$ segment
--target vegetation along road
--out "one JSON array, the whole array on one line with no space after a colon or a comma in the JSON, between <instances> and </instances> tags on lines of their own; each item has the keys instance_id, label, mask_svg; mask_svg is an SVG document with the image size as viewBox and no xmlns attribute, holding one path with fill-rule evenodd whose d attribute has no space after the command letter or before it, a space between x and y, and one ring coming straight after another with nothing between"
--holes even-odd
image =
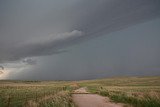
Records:
<instances>
[{"instance_id":1,"label":"vegetation along road","mask_svg":"<svg viewBox=\"0 0 160 107\"><path fill-rule=\"evenodd\" d=\"M122 104L118 104L111 102L110 101L108 97L103 97L99 95L95 94L92 94L86 91L86 88L82 87L82 88L75 90L73 96L72 94L73 100L78 107L123 107L123 106Z\"/></svg>"}]
</instances>

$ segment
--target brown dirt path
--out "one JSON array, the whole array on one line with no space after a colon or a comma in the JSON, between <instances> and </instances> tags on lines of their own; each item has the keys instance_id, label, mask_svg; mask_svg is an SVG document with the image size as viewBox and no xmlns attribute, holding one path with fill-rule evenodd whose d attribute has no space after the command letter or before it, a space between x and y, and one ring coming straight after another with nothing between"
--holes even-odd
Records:
<instances>
[{"instance_id":1,"label":"brown dirt path","mask_svg":"<svg viewBox=\"0 0 160 107\"><path fill-rule=\"evenodd\" d=\"M110 101L108 97L103 97L99 95L95 94L91 94L86 91L86 88L81 88L79 89L74 91L72 95L74 103L79 107L123 107L123 104L119 104L111 102Z\"/></svg>"}]
</instances>

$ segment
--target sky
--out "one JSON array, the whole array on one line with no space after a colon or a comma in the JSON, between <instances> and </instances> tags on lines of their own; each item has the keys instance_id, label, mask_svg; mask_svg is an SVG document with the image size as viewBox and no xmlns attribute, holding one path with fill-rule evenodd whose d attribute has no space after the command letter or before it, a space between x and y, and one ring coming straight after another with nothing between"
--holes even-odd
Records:
<instances>
[{"instance_id":1,"label":"sky","mask_svg":"<svg viewBox=\"0 0 160 107\"><path fill-rule=\"evenodd\" d=\"M1 0L0 3L0 79L29 80L73 80L92 79L109 77L120 76L147 76L160 75L160 0L84 0L13 0Z\"/></svg>"}]
</instances>

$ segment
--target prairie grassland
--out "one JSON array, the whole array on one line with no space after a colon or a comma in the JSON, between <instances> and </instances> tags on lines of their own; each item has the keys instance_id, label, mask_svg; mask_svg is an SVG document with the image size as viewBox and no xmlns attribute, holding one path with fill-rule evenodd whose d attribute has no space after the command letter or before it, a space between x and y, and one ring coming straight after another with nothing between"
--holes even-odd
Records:
<instances>
[{"instance_id":1,"label":"prairie grassland","mask_svg":"<svg viewBox=\"0 0 160 107\"><path fill-rule=\"evenodd\" d=\"M125 103L133 107L160 107L160 76L156 76L158 77L127 77L115 78L101 79L93 80L75 81L77 82L69 81L0 81L0 107L75 107L71 97L71 94L73 90L81 87L87 87L88 91L104 96L108 96L112 101L116 102Z\"/></svg>"},{"instance_id":2,"label":"prairie grassland","mask_svg":"<svg viewBox=\"0 0 160 107\"><path fill-rule=\"evenodd\" d=\"M82 86L83 86L87 87L90 92L99 94L103 96L108 96L112 101L117 102L129 104L129 106L138 107L160 107L160 77L122 77L120 78L112 78L95 80L85 81L78 83Z\"/></svg>"},{"instance_id":3,"label":"prairie grassland","mask_svg":"<svg viewBox=\"0 0 160 107\"><path fill-rule=\"evenodd\" d=\"M71 86L71 83L67 82L58 82L50 81L46 82L34 81L0 81L0 107L74 107L74 105L71 99L71 95L70 92L76 87Z\"/></svg>"}]
</instances>

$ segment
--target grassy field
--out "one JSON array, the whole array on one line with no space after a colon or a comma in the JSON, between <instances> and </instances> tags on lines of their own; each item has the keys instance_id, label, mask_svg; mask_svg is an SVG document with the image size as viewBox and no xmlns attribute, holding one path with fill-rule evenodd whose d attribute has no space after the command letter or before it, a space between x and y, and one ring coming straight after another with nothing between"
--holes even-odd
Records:
<instances>
[{"instance_id":1,"label":"grassy field","mask_svg":"<svg viewBox=\"0 0 160 107\"><path fill-rule=\"evenodd\" d=\"M80 85L84 87L88 87L88 88L90 92L99 94L103 96L108 96L112 101L116 102L129 104L130 106L137 107L160 107L160 77L122 77L120 78L112 78L95 80L87 81L83 81L79 83Z\"/></svg>"},{"instance_id":2,"label":"grassy field","mask_svg":"<svg viewBox=\"0 0 160 107\"><path fill-rule=\"evenodd\" d=\"M71 99L71 94L70 94L73 89L75 89L75 88L72 84L72 82L64 82L44 81L43 82L39 81L0 81L0 107L74 107L74 105Z\"/></svg>"},{"instance_id":3,"label":"grassy field","mask_svg":"<svg viewBox=\"0 0 160 107\"><path fill-rule=\"evenodd\" d=\"M134 107L160 107L160 77L156 76L158 77L128 77L112 78L104 79L90 80L71 82L73 81L0 81L0 107L75 107L71 97L71 92L75 89L79 88L80 87L87 87L89 92L99 94L103 96L108 96L112 101L117 102L125 103Z\"/></svg>"}]
</instances>

